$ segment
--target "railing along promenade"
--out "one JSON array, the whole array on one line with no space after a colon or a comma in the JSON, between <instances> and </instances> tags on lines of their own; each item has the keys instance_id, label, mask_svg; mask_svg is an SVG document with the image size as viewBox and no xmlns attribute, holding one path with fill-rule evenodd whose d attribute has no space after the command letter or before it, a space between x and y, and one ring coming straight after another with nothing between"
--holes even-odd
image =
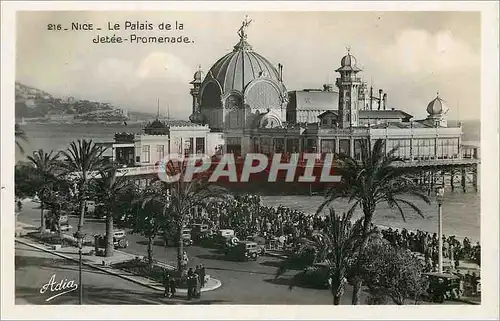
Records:
<instances>
[{"instance_id":1,"label":"railing along promenade","mask_svg":"<svg viewBox=\"0 0 500 321\"><path fill-rule=\"evenodd\" d=\"M479 164L480 160L477 158L471 157L468 155L464 155L461 157L437 159L433 158L408 160L401 162L393 163L397 167L410 167L417 168L434 167L457 166L463 166ZM150 175L159 173L162 169L162 165L149 165L145 166L137 166L125 167L117 169L117 176L131 176ZM323 167L324 163L321 154L318 154L318 158L315 163L314 167ZM308 167L307 162L303 159L299 159L297 163L297 167L300 168ZM100 174L96 171L88 174L89 179L96 179L100 178ZM246 161L243 157L235 158L235 163L241 165ZM212 159L212 166L216 166L218 164L218 160ZM282 162L289 162L289 158L283 157ZM73 175L77 175L77 173L73 173Z\"/></svg>"}]
</instances>

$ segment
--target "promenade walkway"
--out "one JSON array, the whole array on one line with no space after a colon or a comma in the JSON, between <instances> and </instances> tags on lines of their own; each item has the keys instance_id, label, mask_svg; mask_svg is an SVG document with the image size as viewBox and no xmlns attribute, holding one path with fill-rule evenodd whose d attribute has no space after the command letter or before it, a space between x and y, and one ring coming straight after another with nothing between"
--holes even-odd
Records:
<instances>
[{"instance_id":1,"label":"promenade walkway","mask_svg":"<svg viewBox=\"0 0 500 321\"><path fill-rule=\"evenodd\" d=\"M113 268L110 266L119 263L124 262L143 257L127 253L116 249L113 256L108 258L94 255L89 255L90 251L94 249L93 247L84 246L82 249L82 260L83 264L101 271L150 288L159 291L164 291L163 285L151 279L133 274L129 272ZM45 244L39 241L26 237L27 233L31 232L37 228L29 224L18 222L16 229L16 242L41 250L72 261L79 262L79 255L77 247L62 247ZM217 279L209 277L205 285L201 290L203 292L212 291L221 287L222 283ZM161 262L161 266L174 271L175 267ZM178 288L177 293L187 293L187 289Z\"/></svg>"}]
</instances>

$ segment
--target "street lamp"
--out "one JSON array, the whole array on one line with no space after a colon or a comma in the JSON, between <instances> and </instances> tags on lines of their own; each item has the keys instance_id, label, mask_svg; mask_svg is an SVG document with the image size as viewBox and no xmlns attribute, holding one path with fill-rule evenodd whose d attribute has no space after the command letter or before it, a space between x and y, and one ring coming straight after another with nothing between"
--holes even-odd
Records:
<instances>
[{"instance_id":1,"label":"street lamp","mask_svg":"<svg viewBox=\"0 0 500 321\"><path fill-rule=\"evenodd\" d=\"M439 273L443 273L443 239L442 234L443 236L442 229L442 207L444 196L444 188L439 186L436 190L436 197L438 204L438 271Z\"/></svg>"},{"instance_id":2,"label":"street lamp","mask_svg":"<svg viewBox=\"0 0 500 321\"><path fill-rule=\"evenodd\" d=\"M78 283L79 291L79 305L83 305L83 296L82 277L82 251L84 235L81 231L80 226L76 234L77 235L75 235L78 241L79 257L79 285Z\"/></svg>"}]
</instances>

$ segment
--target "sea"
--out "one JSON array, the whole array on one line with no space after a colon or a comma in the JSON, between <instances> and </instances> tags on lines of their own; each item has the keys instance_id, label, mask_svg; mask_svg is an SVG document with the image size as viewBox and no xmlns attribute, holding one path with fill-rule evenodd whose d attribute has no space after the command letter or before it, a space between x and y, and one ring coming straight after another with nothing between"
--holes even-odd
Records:
<instances>
[{"instance_id":1,"label":"sea","mask_svg":"<svg viewBox=\"0 0 500 321\"><path fill-rule=\"evenodd\" d=\"M28 123L20 126L28 135L28 141L22 144L26 153L22 155L16 150L16 161L25 160L26 155L30 155L33 151L38 149L59 151L67 148L70 142L79 139L91 139L96 142L112 142L116 132L142 133L143 123L116 124L104 124ZM446 190L443 206L443 232L447 235L454 235L460 239L466 237L476 241L480 241L480 193L474 191L462 192L459 188L454 191ZM415 230L427 231L432 233L437 232L437 216L438 206L434 200L430 205L418 200L413 200L421 209L424 215L424 219L405 207L405 221L401 217L400 212L385 205L379 206L374 217L374 223L378 225ZM323 199L319 196L264 196L263 201L265 205L274 206L282 205L308 213L313 213ZM463 144L479 146L480 138L479 122L463 123L464 138ZM338 201L333 204L333 208L338 212L346 211L350 205L345 201Z\"/></svg>"}]
</instances>

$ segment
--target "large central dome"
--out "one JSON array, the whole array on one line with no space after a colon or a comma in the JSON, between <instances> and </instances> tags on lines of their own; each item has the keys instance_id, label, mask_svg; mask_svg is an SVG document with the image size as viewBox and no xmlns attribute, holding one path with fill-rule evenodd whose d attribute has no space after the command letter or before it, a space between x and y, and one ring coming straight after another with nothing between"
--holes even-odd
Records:
<instances>
[{"instance_id":1,"label":"large central dome","mask_svg":"<svg viewBox=\"0 0 500 321\"><path fill-rule=\"evenodd\" d=\"M232 51L216 61L214 65L210 68L200 87L200 111L207 119L211 129L242 129L251 127L254 123L254 118L259 117L263 113L269 113L278 119L284 120L286 116L287 91L282 80L282 66L279 64L279 72L272 63L261 55L255 52L252 47L247 41L246 29L251 21L245 20L238 33L240 39Z\"/></svg>"},{"instance_id":2,"label":"large central dome","mask_svg":"<svg viewBox=\"0 0 500 321\"><path fill-rule=\"evenodd\" d=\"M252 47L247 43L245 39L241 39L239 43L235 46L233 51L220 58L212 67L209 72L207 78L211 77L217 80L221 87L223 93L228 93L232 91L237 91L242 93L248 84L259 77L267 77L277 82L280 81L278 72L271 62L259 54L253 51Z\"/></svg>"}]
</instances>

